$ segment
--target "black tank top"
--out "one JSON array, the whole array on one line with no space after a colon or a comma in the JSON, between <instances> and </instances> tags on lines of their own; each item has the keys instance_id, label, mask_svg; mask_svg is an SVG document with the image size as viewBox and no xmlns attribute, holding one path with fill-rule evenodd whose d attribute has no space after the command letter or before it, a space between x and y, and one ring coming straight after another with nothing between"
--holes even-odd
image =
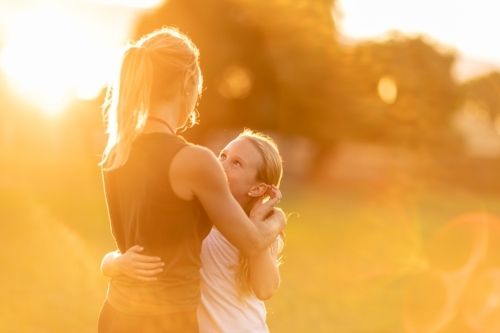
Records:
<instances>
[{"instance_id":1,"label":"black tank top","mask_svg":"<svg viewBox=\"0 0 500 333\"><path fill-rule=\"evenodd\" d=\"M200 299L199 278L201 243L210 231L212 225L198 199L188 201L181 199L174 194L169 178L169 172L172 159L178 151L189 144L181 138L167 133L151 133L139 136L133 143L127 162L121 167L103 173L105 191L112 232L120 252L125 253L131 246L138 245L145 247L144 254L159 256L165 264L163 272L157 282L142 282L123 276L112 278L109 285L107 299L111 306L122 312L139 315L153 315L183 311L195 310Z\"/></svg>"}]
</instances>

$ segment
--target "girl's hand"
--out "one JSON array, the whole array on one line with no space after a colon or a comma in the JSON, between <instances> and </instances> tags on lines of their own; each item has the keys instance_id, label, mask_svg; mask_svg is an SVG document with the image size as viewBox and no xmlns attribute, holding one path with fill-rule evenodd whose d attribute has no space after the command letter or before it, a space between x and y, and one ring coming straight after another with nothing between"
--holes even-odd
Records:
<instances>
[{"instance_id":1,"label":"girl's hand","mask_svg":"<svg viewBox=\"0 0 500 333\"><path fill-rule=\"evenodd\" d=\"M266 193L262 196L257 199L250 213L250 219L254 221L254 222L258 221L262 221L266 219L274 210L275 205L281 200L282 196L280 190L276 186L272 185L268 185L268 189ZM264 198L269 197L269 199L264 202Z\"/></svg>"},{"instance_id":2,"label":"girl's hand","mask_svg":"<svg viewBox=\"0 0 500 333\"><path fill-rule=\"evenodd\" d=\"M148 282L153 281L157 281L158 279L157 275L163 272L163 268L164 264L159 257L150 256L139 254L145 249L137 244L128 250L123 254L116 254L112 263L112 268L121 274L137 280Z\"/></svg>"}]
</instances>

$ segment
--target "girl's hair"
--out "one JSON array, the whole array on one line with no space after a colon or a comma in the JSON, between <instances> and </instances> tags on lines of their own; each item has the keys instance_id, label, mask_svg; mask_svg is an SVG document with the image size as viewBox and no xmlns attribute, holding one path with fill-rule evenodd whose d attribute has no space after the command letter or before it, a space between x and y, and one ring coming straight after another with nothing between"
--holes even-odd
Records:
<instances>
[{"instance_id":1,"label":"girl's hair","mask_svg":"<svg viewBox=\"0 0 500 333\"><path fill-rule=\"evenodd\" d=\"M279 187L283 172L282 161L277 145L270 137L262 133L246 129L237 138L243 138L248 140L259 150L264 162L257 172L257 180L269 185L274 185ZM239 262L236 268L236 273L235 277L236 281L236 285L241 299L244 303L246 298L252 294L252 288L250 283L249 268L249 258L241 254L240 255Z\"/></svg>"},{"instance_id":2,"label":"girl's hair","mask_svg":"<svg viewBox=\"0 0 500 333\"><path fill-rule=\"evenodd\" d=\"M199 51L189 38L173 28L163 28L143 37L138 41L127 45L122 56L118 76L108 87L103 108L103 112L107 128L108 140L101 163L106 171L120 167L127 161L132 143L142 131L151 108L163 102L172 100L180 95L181 109L188 117L188 123L184 126L183 130L192 126L197 122L197 114L195 110L197 99L201 95L202 81L202 76L198 61Z\"/></svg>"}]
</instances>

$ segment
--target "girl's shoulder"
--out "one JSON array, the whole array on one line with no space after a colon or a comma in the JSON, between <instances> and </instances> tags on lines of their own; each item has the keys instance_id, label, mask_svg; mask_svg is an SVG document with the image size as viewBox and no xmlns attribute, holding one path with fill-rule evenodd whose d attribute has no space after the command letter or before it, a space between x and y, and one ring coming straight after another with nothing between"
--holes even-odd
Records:
<instances>
[{"instance_id":1,"label":"girl's shoulder","mask_svg":"<svg viewBox=\"0 0 500 333\"><path fill-rule=\"evenodd\" d=\"M220 244L222 246L230 248L235 250L238 251L237 248L232 245L222 234L219 230L214 227L212 227L212 228L205 240L209 241L210 242L216 242Z\"/></svg>"},{"instance_id":2,"label":"girl's shoulder","mask_svg":"<svg viewBox=\"0 0 500 333\"><path fill-rule=\"evenodd\" d=\"M216 228L212 228L212 229L206 238L204 239L202 247L202 252L206 255L214 256L219 258L219 264L229 264L233 265L238 259L240 254L239 250L230 243Z\"/></svg>"}]
</instances>

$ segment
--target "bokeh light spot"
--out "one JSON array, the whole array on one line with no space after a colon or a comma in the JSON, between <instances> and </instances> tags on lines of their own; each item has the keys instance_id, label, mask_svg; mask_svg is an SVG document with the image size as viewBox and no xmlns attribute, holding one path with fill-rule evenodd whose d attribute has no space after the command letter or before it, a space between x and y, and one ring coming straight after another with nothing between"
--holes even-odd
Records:
<instances>
[{"instance_id":1,"label":"bokeh light spot","mask_svg":"<svg viewBox=\"0 0 500 333\"><path fill-rule=\"evenodd\" d=\"M404 323L408 333L434 333L438 331L449 321L453 314L452 307L452 296L444 280L440 276L433 272L427 271L428 272L417 273L409 278L405 289L403 302L402 306Z\"/></svg>"},{"instance_id":2,"label":"bokeh light spot","mask_svg":"<svg viewBox=\"0 0 500 333\"><path fill-rule=\"evenodd\" d=\"M243 99L247 97L250 93L252 88L252 76L250 71L242 66L233 64L229 66L224 70L218 86L218 90L221 95L227 99Z\"/></svg>"},{"instance_id":3,"label":"bokeh light spot","mask_svg":"<svg viewBox=\"0 0 500 333\"><path fill-rule=\"evenodd\" d=\"M383 102L387 103L388 104L392 104L396 101L397 95L397 86L395 81L392 77L388 76L385 76L381 77L378 83L378 87L377 88L379 96Z\"/></svg>"},{"instance_id":4,"label":"bokeh light spot","mask_svg":"<svg viewBox=\"0 0 500 333\"><path fill-rule=\"evenodd\" d=\"M463 273L471 271L478 263L485 250L487 243L487 225L488 221L482 213L465 215L455 219L438 231L430 241L425 251L432 268L448 273Z\"/></svg>"},{"instance_id":5,"label":"bokeh light spot","mask_svg":"<svg viewBox=\"0 0 500 333\"><path fill-rule=\"evenodd\" d=\"M465 320L468 326L475 332L487 333L500 332L500 268L494 268L483 272L473 279L466 292L464 298L464 308L463 308Z\"/></svg>"}]
</instances>

